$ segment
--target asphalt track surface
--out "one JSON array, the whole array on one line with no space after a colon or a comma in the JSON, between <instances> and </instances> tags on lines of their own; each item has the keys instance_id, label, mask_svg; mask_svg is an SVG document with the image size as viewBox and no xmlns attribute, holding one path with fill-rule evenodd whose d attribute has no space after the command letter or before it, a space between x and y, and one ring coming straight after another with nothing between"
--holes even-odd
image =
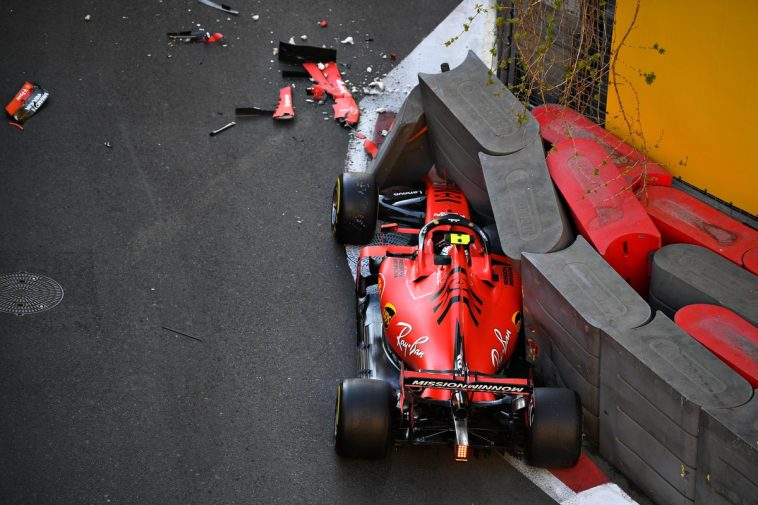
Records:
<instances>
[{"instance_id":1,"label":"asphalt track surface","mask_svg":"<svg viewBox=\"0 0 758 505\"><path fill-rule=\"evenodd\" d=\"M332 183L344 165L349 132L330 120L331 108L304 102L305 80L294 81L297 118L286 124L263 118L236 121L237 126L213 138L208 133L232 120L235 106L273 107L283 81L271 50L279 41L308 34L308 44L336 46L346 79L360 84L391 69L393 62L380 56L394 51L401 59L457 5L457 0L309 3L240 1L230 4L243 13L233 18L192 1L146 0L106 3L89 0L33 2L10 0L0 7L0 95L6 104L26 79L41 83L51 94L48 104L26 123L26 132L0 124L0 273L26 271L47 275L62 284L66 296L56 308L31 316L0 315L0 504L16 504L457 503L538 504L553 501L495 455L456 465L449 449L412 448L394 452L384 461L350 461L335 457L331 444L334 395L338 379L354 374L356 362L352 284L343 249L330 238L329 215ZM225 35L229 46L195 44L169 45L165 32L193 29L197 23ZM346 47L336 42L350 34L357 44ZM315 24L326 17L327 29Z\"/></svg>"}]
</instances>

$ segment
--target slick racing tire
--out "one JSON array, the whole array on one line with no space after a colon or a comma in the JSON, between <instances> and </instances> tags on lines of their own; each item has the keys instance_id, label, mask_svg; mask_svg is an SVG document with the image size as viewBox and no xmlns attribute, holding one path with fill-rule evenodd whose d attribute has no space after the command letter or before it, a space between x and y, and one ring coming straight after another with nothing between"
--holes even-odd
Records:
<instances>
[{"instance_id":1,"label":"slick racing tire","mask_svg":"<svg viewBox=\"0 0 758 505\"><path fill-rule=\"evenodd\" d=\"M338 388L335 412L334 445L337 455L354 458L380 458L385 456L391 439L391 412L392 388L386 381L360 378L344 379Z\"/></svg>"},{"instance_id":2,"label":"slick racing tire","mask_svg":"<svg viewBox=\"0 0 758 505\"><path fill-rule=\"evenodd\" d=\"M339 242L345 244L363 245L369 243L374 236L377 220L378 198L377 191L373 175L365 173L345 172L338 177L334 187L331 217L332 233Z\"/></svg>"},{"instance_id":3,"label":"slick racing tire","mask_svg":"<svg viewBox=\"0 0 758 505\"><path fill-rule=\"evenodd\" d=\"M571 390L563 388L534 388L534 406L532 422L527 437L527 463L533 466L547 468L563 468L575 466L580 456L582 436L581 405L578 394Z\"/></svg>"}]
</instances>

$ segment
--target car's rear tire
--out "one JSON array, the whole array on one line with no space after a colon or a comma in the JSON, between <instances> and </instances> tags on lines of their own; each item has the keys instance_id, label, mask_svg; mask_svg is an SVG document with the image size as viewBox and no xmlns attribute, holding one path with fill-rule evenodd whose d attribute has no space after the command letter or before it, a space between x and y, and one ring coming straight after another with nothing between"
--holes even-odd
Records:
<instances>
[{"instance_id":1,"label":"car's rear tire","mask_svg":"<svg viewBox=\"0 0 758 505\"><path fill-rule=\"evenodd\" d=\"M535 403L532 422L527 435L527 461L530 465L545 468L563 468L575 466L581 454L582 428L582 419L581 404L578 394L571 390L563 388L549 388L535 388L534 393Z\"/></svg>"},{"instance_id":2,"label":"car's rear tire","mask_svg":"<svg viewBox=\"0 0 758 505\"><path fill-rule=\"evenodd\" d=\"M392 391L390 384L385 381L372 379L355 378L342 380L338 388L335 410L334 444L336 452L341 456L356 458L379 458L384 457L391 440L391 425Z\"/></svg>"},{"instance_id":3,"label":"car's rear tire","mask_svg":"<svg viewBox=\"0 0 758 505\"><path fill-rule=\"evenodd\" d=\"M350 172L345 172L338 177L334 187L331 219L332 233L340 243L360 245L369 243L374 236L377 220L378 196L373 174Z\"/></svg>"}]
</instances>

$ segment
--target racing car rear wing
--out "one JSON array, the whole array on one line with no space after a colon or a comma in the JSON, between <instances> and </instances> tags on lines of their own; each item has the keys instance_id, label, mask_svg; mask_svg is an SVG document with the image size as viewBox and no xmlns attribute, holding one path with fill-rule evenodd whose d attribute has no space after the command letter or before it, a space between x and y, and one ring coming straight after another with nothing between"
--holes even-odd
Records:
<instances>
[{"instance_id":1,"label":"racing car rear wing","mask_svg":"<svg viewBox=\"0 0 758 505\"><path fill-rule=\"evenodd\" d=\"M456 374L452 372L432 372L426 371L418 372L403 370L401 374L401 382L405 388L416 389L414 388L425 389L429 388L473 392L506 393L520 395L530 395L533 391L533 387L528 379L509 378L487 374L473 373L465 375Z\"/></svg>"}]
</instances>

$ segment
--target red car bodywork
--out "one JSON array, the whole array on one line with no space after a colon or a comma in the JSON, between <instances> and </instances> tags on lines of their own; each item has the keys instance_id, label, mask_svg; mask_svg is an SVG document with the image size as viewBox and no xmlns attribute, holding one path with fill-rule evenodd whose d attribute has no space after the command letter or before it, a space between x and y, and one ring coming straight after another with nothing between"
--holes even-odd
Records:
<instances>
[{"instance_id":1,"label":"red car bodywork","mask_svg":"<svg viewBox=\"0 0 758 505\"><path fill-rule=\"evenodd\" d=\"M362 249L360 257L379 256L384 257L378 272L378 287L388 355L402 369L404 384L423 389L421 397L449 401L454 390L465 390L469 401L491 401L496 397L488 391L520 392L527 381L497 379L502 389L471 386L447 387L451 384L446 378L455 370L465 370L467 376L497 374L508 361L516 349L521 322L521 286L518 274L507 257L488 252L488 239L470 219L470 210L462 192L455 185L427 180L426 225L420 230L401 230L408 232L419 232L419 246L370 246ZM424 371L423 380L408 371Z\"/></svg>"}]
</instances>

